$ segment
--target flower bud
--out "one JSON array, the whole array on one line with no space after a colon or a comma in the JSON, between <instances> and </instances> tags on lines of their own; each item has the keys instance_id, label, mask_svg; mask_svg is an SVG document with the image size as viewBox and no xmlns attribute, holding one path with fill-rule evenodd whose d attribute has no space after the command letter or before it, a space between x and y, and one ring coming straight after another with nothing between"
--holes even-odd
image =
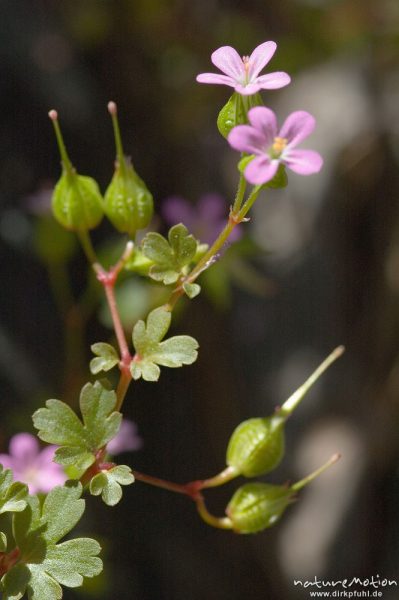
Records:
<instances>
[{"instance_id":1,"label":"flower bud","mask_svg":"<svg viewBox=\"0 0 399 600\"><path fill-rule=\"evenodd\" d=\"M149 223L152 217L153 211L153 198L142 179L138 176L128 158L124 156L117 115L117 108L115 102L110 102L107 106L112 118L117 152L117 157L115 165L115 173L106 191L104 199L104 209L107 216L116 229L121 232L128 233L131 238L134 238L137 230L145 228Z\"/></svg>"},{"instance_id":2,"label":"flower bud","mask_svg":"<svg viewBox=\"0 0 399 600\"><path fill-rule=\"evenodd\" d=\"M271 472L280 462L284 453L284 428L285 422L309 390L321 375L343 352L344 348L340 346L331 353L297 391L288 398L281 408L277 409L274 415L264 418L252 418L241 423L234 431L230 439L227 450L226 459L227 465L235 470L237 475L241 474L247 477L252 477Z\"/></svg>"},{"instance_id":3,"label":"flower bud","mask_svg":"<svg viewBox=\"0 0 399 600\"><path fill-rule=\"evenodd\" d=\"M77 174L68 156L64 143L58 121L58 116L56 110L50 110L49 116L53 123L61 157L63 171L60 179L55 187L52 198L52 205L53 215L60 224L67 229L75 231L86 231L96 227L101 221L103 216L102 199L100 191L95 180L89 177Z\"/></svg>"},{"instance_id":4,"label":"flower bud","mask_svg":"<svg viewBox=\"0 0 399 600\"><path fill-rule=\"evenodd\" d=\"M226 459L227 465L234 468L246 477L252 477L267 473L274 469L280 462L284 453L284 433L283 428L285 420L277 415L267 418L254 418L244 421L236 428L231 437L228 445Z\"/></svg>"},{"instance_id":5,"label":"flower bud","mask_svg":"<svg viewBox=\"0 0 399 600\"><path fill-rule=\"evenodd\" d=\"M283 486L260 483L249 483L244 485L237 490L233 496L226 509L226 513L232 523L233 529L238 533L242 533L246 534L259 532L276 524L288 506L294 501L297 492L309 483L340 458L339 454L335 454L328 462L308 476L291 486Z\"/></svg>"}]
</instances>

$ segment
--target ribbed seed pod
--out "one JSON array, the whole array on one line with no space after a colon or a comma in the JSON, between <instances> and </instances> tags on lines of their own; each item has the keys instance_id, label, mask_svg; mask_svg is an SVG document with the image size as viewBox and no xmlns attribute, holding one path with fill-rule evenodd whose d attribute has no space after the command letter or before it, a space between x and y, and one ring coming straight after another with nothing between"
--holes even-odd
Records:
<instances>
[{"instance_id":1,"label":"ribbed seed pod","mask_svg":"<svg viewBox=\"0 0 399 600\"><path fill-rule=\"evenodd\" d=\"M226 459L227 465L235 468L241 474L247 477L254 477L272 471L280 462L284 454L284 432L283 428L285 420L276 415L268 418L252 418L241 423L234 431L231 437L228 445Z\"/></svg>"},{"instance_id":2,"label":"ribbed seed pod","mask_svg":"<svg viewBox=\"0 0 399 600\"><path fill-rule=\"evenodd\" d=\"M144 228L150 223L153 212L153 199L144 182L135 171L128 158L124 156L117 115L117 108L115 102L110 102L107 106L112 118L117 152L117 159L115 165L115 173L105 193L104 200L104 209L108 218L116 229L121 232L128 233L131 238L135 237L136 231Z\"/></svg>"},{"instance_id":3,"label":"ribbed seed pod","mask_svg":"<svg viewBox=\"0 0 399 600\"><path fill-rule=\"evenodd\" d=\"M292 500L294 495L290 488L262 483L248 483L241 487L236 491L226 509L226 513L233 523L233 529L237 532L246 534L255 533L270 527L276 523Z\"/></svg>"},{"instance_id":4,"label":"ribbed seed pod","mask_svg":"<svg viewBox=\"0 0 399 600\"><path fill-rule=\"evenodd\" d=\"M53 110L49 112L49 116L53 123L62 162L63 172L61 177L55 187L52 198L52 206L53 214L57 221L64 227L69 230L78 231L86 231L95 228L101 221L104 213L102 205L102 197L98 186L95 180L86 176L79 175L73 167L66 150L61 131L58 122L58 116L57 111Z\"/></svg>"}]
</instances>

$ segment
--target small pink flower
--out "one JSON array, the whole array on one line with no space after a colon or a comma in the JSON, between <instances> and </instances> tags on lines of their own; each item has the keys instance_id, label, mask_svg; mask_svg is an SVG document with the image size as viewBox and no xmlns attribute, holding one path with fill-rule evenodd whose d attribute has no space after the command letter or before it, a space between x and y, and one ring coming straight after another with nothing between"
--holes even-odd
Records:
<instances>
[{"instance_id":1,"label":"small pink flower","mask_svg":"<svg viewBox=\"0 0 399 600\"><path fill-rule=\"evenodd\" d=\"M127 419L123 419L121 426L117 434L107 445L107 450L109 454L114 456L123 452L139 450L142 446L143 442L141 437L139 435L137 426L134 422Z\"/></svg>"},{"instance_id":2,"label":"small pink flower","mask_svg":"<svg viewBox=\"0 0 399 600\"><path fill-rule=\"evenodd\" d=\"M21 433L12 437L9 444L9 454L0 454L0 462L4 468L11 469L13 473L14 480L27 484L31 494L42 492L47 493L54 487L58 485L63 485L67 478L60 465L53 462L54 454L57 446L48 446L41 450L37 438L29 433Z\"/></svg>"},{"instance_id":3,"label":"small pink flower","mask_svg":"<svg viewBox=\"0 0 399 600\"><path fill-rule=\"evenodd\" d=\"M245 56L241 58L235 49L229 46L223 46L212 53L211 60L216 67L224 74L204 73L197 76L196 80L201 83L227 85L234 88L234 90L242 95L252 95L256 93L261 89L277 89L285 86L290 83L290 78L288 74L284 72L276 72L258 76L261 71L271 59L275 52L277 45L272 41L268 41L257 46L250 56Z\"/></svg>"},{"instance_id":4,"label":"small pink flower","mask_svg":"<svg viewBox=\"0 0 399 600\"><path fill-rule=\"evenodd\" d=\"M317 172L322 168L323 160L319 153L311 150L300 149L296 150L296 146L311 134L315 126L315 118L305 111L297 111L290 114L278 132L277 125L277 119L273 111L265 107L254 107L248 113L250 125L240 125L233 128L228 137L228 141L233 148L242 152L255 155L254 159L249 162L245 169L244 174L247 181L254 185L261 185L271 180L275 175L280 164L285 165L295 172L302 175L309 175Z\"/></svg>"}]
</instances>

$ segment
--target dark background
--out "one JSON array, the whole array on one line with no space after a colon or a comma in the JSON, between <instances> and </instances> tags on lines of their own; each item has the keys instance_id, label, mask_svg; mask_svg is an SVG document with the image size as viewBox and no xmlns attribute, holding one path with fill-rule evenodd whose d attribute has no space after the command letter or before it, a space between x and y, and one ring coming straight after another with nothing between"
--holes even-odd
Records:
<instances>
[{"instance_id":1,"label":"dark background","mask_svg":"<svg viewBox=\"0 0 399 600\"><path fill-rule=\"evenodd\" d=\"M188 499L138 483L126 489L122 503L110 510L92 497L81 530L101 540L106 567L104 575L78 593L66 591L65 598L161 600L239 600L243 598L277 600L305 598L293 584L293 578L387 577L398 580L399 523L398 420L399 366L399 214L398 210L399 104L399 6L394 0L246 0L167 1L163 0L1 0L0 5L0 92L1 113L0 180L1 316L0 335L2 452L12 434L32 430L29 415L50 396L76 402L77 389L88 379L89 344L112 335L96 320L97 292L90 291L86 317L71 318L69 294L78 299L88 280L84 257L73 249L68 264L51 264L37 252L38 203L48 196L39 190L59 177L59 160L47 111L57 107L70 153L80 172L95 177L104 191L113 171L114 148L106 101L118 101L125 147L154 195L158 208L170 194L181 194L194 203L204 192L219 191L231 203L237 181L236 156L216 130L216 115L230 95L226 87L196 85L195 75L211 69L210 52L226 43L248 55L256 45L272 38L279 46L268 70L285 70L294 78L289 88L264 94L265 103L275 109L281 120L292 110L310 110L319 122L310 146L324 154L325 166L321 174L304 179L291 173L289 187L260 198L246 228L258 249L254 256L237 256L238 268L230 267L226 290L202 295L176 316L176 331L194 335L201 343L200 359L191 367L163 372L158 386L141 381L131 387L124 407L125 415L137 422L144 443L142 451L122 457L136 469L179 482L210 476L223 468L226 444L233 429L242 419L268 414L294 390L334 346L344 342L347 353L323 378L287 425L287 454L280 468L268 480L281 482L300 478L339 450L343 460L306 490L277 527L256 536L239 536L209 528L198 519ZM221 515L237 482L208 493L210 510ZM93 237L99 246L113 235L105 222ZM386 600L398 597L396 589L383 595ZM66 293L65 272L73 284Z\"/></svg>"}]
</instances>

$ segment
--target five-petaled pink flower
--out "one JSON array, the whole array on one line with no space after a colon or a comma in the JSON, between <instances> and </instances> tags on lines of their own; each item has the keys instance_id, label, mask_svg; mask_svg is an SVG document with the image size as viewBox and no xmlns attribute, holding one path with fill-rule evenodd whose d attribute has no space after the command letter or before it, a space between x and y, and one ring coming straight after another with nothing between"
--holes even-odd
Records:
<instances>
[{"instance_id":1,"label":"five-petaled pink flower","mask_svg":"<svg viewBox=\"0 0 399 600\"><path fill-rule=\"evenodd\" d=\"M212 63L225 74L204 73L197 76L196 80L201 83L229 85L242 95L252 95L256 93L261 89L277 89L285 86L290 83L290 78L288 74L284 72L275 72L260 76L258 75L261 71L271 59L275 52L277 45L272 41L268 41L257 46L250 56L245 56L241 58L235 49L229 46L223 46L212 53L211 57Z\"/></svg>"},{"instance_id":2,"label":"five-petaled pink flower","mask_svg":"<svg viewBox=\"0 0 399 600\"><path fill-rule=\"evenodd\" d=\"M242 152L255 155L254 159L249 162L245 169L244 174L247 181L254 185L261 185L271 180L275 175L280 164L284 164L298 174L307 175L318 172L322 168L323 161L319 153L311 150L295 149L297 145L311 134L315 126L315 118L305 111L297 111L290 114L278 132L277 125L277 120L273 111L265 107L253 107L248 113L249 125L239 125L232 129L228 137L228 141L233 148Z\"/></svg>"},{"instance_id":3,"label":"five-petaled pink flower","mask_svg":"<svg viewBox=\"0 0 399 600\"><path fill-rule=\"evenodd\" d=\"M4 467L12 470L14 480L27 484L31 494L42 492L47 493L54 487L58 485L63 485L67 478L61 466L53 462L54 454L56 447L52 445L40 450L39 442L35 436L28 433L20 433L12 437L9 444L9 454L0 454L0 462Z\"/></svg>"}]
</instances>

